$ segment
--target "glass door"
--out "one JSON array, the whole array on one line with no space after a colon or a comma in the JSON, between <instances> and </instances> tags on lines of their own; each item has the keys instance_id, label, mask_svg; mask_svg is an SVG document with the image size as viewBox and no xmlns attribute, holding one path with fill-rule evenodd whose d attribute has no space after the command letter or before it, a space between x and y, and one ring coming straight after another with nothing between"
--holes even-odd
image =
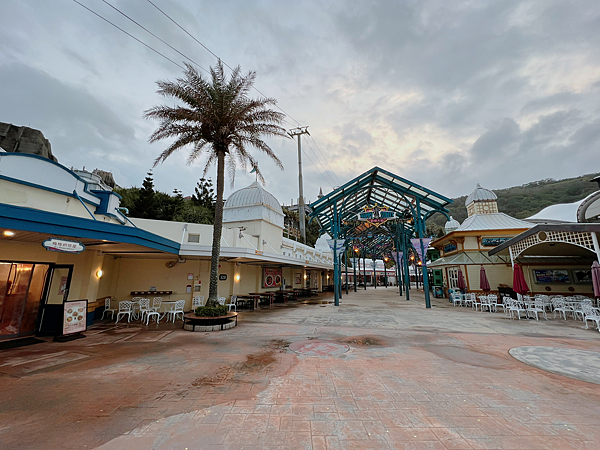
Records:
<instances>
[{"instance_id":1,"label":"glass door","mask_svg":"<svg viewBox=\"0 0 600 450\"><path fill-rule=\"evenodd\" d=\"M34 334L45 280L49 268L48 264L22 263L0 262L0 339L5 339L30 335Z\"/></svg>"},{"instance_id":2,"label":"glass door","mask_svg":"<svg viewBox=\"0 0 600 450\"><path fill-rule=\"evenodd\" d=\"M44 292L42 304L42 311L40 317L40 324L38 330L38 335L42 336L49 335L55 335L58 333L62 319L63 302L67 301L71 282L73 265L52 265L50 267Z\"/></svg>"}]
</instances>

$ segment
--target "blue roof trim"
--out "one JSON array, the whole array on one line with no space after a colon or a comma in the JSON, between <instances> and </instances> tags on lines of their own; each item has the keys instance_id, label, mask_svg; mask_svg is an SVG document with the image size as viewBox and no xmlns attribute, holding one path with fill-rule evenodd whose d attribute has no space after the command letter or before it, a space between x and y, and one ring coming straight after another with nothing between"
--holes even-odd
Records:
<instances>
[{"instance_id":1,"label":"blue roof trim","mask_svg":"<svg viewBox=\"0 0 600 450\"><path fill-rule=\"evenodd\" d=\"M67 196L73 198L78 199L72 192L64 191L47 187L43 185L29 182L23 180L10 177L2 175L0 175L0 179L19 184L35 188ZM82 198L83 201L95 207L96 207L100 204L92 202L86 198ZM97 195L91 194L98 199L100 203L101 200Z\"/></svg>"},{"instance_id":2,"label":"blue roof trim","mask_svg":"<svg viewBox=\"0 0 600 450\"><path fill-rule=\"evenodd\" d=\"M176 242L138 228L60 214L23 207L14 206L0 203L0 227L9 229L33 232L77 238L85 238L112 241L137 245L174 254L179 254L180 244Z\"/></svg>"},{"instance_id":3,"label":"blue roof trim","mask_svg":"<svg viewBox=\"0 0 600 450\"><path fill-rule=\"evenodd\" d=\"M69 169L65 166L53 160L38 155L26 153L21 153L7 152L0 155L2 157L9 157L13 156L26 157L42 160L42 161L53 164L59 167L80 181L86 184L87 183L83 178L79 177L76 173Z\"/></svg>"}]
</instances>

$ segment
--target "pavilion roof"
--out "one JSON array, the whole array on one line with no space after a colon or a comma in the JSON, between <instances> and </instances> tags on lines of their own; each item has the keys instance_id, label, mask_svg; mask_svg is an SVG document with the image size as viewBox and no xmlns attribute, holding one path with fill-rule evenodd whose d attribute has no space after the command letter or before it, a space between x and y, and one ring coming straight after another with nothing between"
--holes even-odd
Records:
<instances>
[{"instance_id":1,"label":"pavilion roof","mask_svg":"<svg viewBox=\"0 0 600 450\"><path fill-rule=\"evenodd\" d=\"M417 200L419 201L422 217L437 211L449 212L445 207L453 201L449 198L378 167L375 167L355 178L322 198L311 204L313 211L309 216L318 218L323 229L331 230L333 219L333 211L335 205L342 221L351 220L366 206L375 206L387 207L391 210L399 212L416 207ZM369 224L361 224L357 227L357 231L364 232L373 225Z\"/></svg>"}]
</instances>

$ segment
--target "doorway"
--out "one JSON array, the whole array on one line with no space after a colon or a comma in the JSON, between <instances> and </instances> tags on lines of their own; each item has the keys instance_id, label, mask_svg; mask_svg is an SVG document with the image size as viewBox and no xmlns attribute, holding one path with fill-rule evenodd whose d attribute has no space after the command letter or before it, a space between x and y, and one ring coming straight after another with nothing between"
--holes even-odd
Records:
<instances>
[{"instance_id":1,"label":"doorway","mask_svg":"<svg viewBox=\"0 0 600 450\"><path fill-rule=\"evenodd\" d=\"M62 320L63 308L63 303L68 300L68 296L71 282L73 267L72 265L51 265L49 271L41 303L42 307L39 316L39 326L36 334L40 336L48 336L57 335L60 330Z\"/></svg>"},{"instance_id":2,"label":"doorway","mask_svg":"<svg viewBox=\"0 0 600 450\"><path fill-rule=\"evenodd\" d=\"M33 335L36 330L36 325L45 284L50 266L49 264L0 262L0 340Z\"/></svg>"}]
</instances>

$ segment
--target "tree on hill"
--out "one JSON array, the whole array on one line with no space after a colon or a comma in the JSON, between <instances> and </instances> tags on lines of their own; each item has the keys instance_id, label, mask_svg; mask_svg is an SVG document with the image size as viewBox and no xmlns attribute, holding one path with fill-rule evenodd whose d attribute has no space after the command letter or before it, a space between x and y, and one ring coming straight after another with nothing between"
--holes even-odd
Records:
<instances>
[{"instance_id":1,"label":"tree on hill","mask_svg":"<svg viewBox=\"0 0 600 450\"><path fill-rule=\"evenodd\" d=\"M157 203L156 194L154 190L153 176L152 172L148 172L147 175L142 184L142 188L139 189L138 195L134 200L133 204L129 211L131 216L134 217L149 219L157 219Z\"/></svg>"}]
</instances>

